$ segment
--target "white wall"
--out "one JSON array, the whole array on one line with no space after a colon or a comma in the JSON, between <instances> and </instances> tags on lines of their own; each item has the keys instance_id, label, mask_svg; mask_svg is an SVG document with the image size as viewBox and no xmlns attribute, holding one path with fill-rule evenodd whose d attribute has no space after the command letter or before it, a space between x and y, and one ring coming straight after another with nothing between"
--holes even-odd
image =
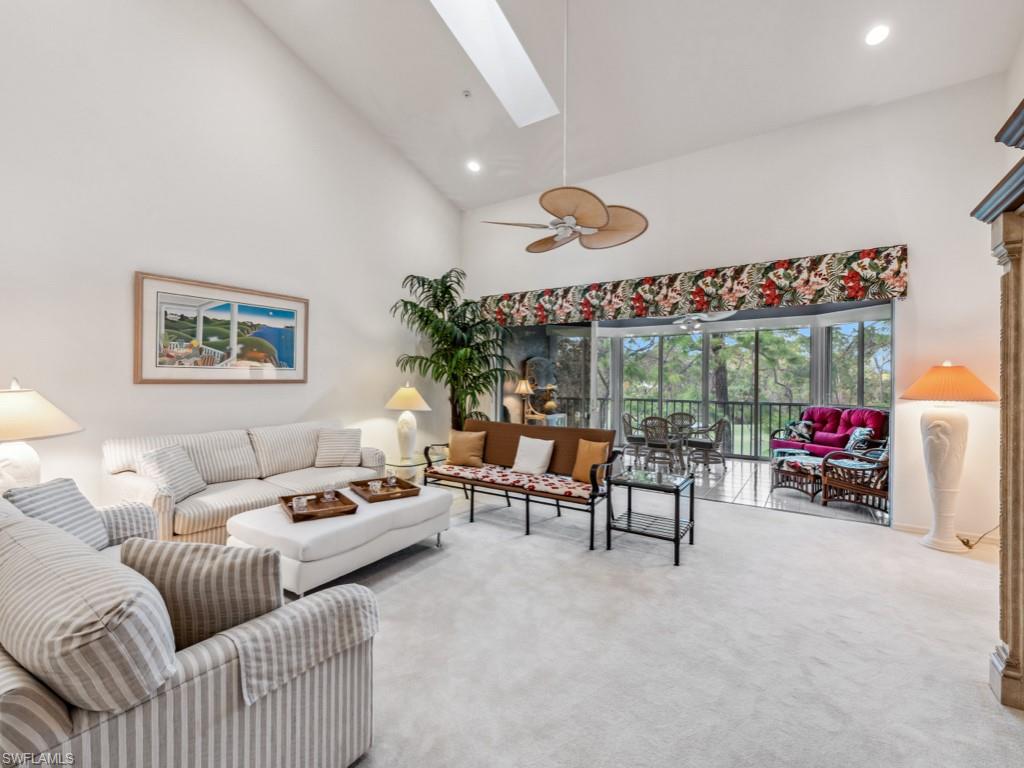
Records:
<instances>
[{"instance_id":1,"label":"white wall","mask_svg":"<svg viewBox=\"0 0 1024 768\"><path fill-rule=\"evenodd\" d=\"M635 242L607 251L587 251L572 244L541 257L523 253L530 232L481 224L482 219L530 221L545 219L533 196L466 212L463 217L463 259L477 295L759 261L899 243L909 244L911 295L896 308L895 386L898 394L931 365L948 358L968 365L993 388L998 388L998 267L988 253L988 228L970 218L968 213L1003 172L1006 154L991 139L1004 118L1005 78L993 77L895 103L849 113L594 180L569 179L592 189L610 203L624 203L642 210L650 219L650 230ZM997 523L998 413L995 406L971 406L971 436L957 527L964 533L980 533ZM900 526L926 527L931 519L917 423L921 406L903 401L895 408L894 520Z\"/></svg>"},{"instance_id":2,"label":"white wall","mask_svg":"<svg viewBox=\"0 0 1024 768\"><path fill-rule=\"evenodd\" d=\"M0 382L17 375L25 386L34 386L86 428L81 434L37 442L46 477L73 475L89 493L97 488L100 441L108 436L277 423L311 417L335 417L365 427L364 443L394 449L394 417L382 405L404 378L393 366L398 352L414 349L414 341L388 313L406 273L437 274L459 261L459 213L303 66L242 5L224 0L67 1L13 0L0 4L0 286L0 325L3 329ZM311 300L309 384L133 386L132 382L132 274L136 269L304 296ZM445 429L445 414L421 414L421 426ZM442 395L429 385L421 390L430 403L444 406Z\"/></svg>"},{"instance_id":3,"label":"white wall","mask_svg":"<svg viewBox=\"0 0 1024 768\"><path fill-rule=\"evenodd\" d=\"M1024 36L1022 38L1007 73L1006 82L1006 109L1007 117L1024 99Z\"/></svg>"}]
</instances>

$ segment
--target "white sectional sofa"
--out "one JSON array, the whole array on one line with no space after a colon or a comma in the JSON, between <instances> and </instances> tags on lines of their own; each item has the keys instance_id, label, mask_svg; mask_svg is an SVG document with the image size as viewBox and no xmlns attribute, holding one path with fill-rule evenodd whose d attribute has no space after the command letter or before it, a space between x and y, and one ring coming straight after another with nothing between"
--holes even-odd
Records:
<instances>
[{"instance_id":1,"label":"white sectional sofa","mask_svg":"<svg viewBox=\"0 0 1024 768\"><path fill-rule=\"evenodd\" d=\"M344 487L354 480L375 478L384 475L384 453L376 448L362 447L360 466L314 467L320 428L340 426L329 422L303 422L284 425L188 434L150 436L108 439L103 445L103 495L106 502L140 501L150 505L156 513L159 539L205 542L223 544L227 540L226 523L232 515L277 504L278 496ZM172 493L139 473L141 455L169 445L182 445L208 485L205 489L176 503Z\"/></svg>"}]
</instances>

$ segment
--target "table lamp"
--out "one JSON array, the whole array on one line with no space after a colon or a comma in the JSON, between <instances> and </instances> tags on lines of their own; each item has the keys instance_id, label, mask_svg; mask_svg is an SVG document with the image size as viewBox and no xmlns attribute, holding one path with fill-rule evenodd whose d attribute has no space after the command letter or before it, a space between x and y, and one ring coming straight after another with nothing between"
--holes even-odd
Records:
<instances>
[{"instance_id":1,"label":"table lamp","mask_svg":"<svg viewBox=\"0 0 1024 768\"><path fill-rule=\"evenodd\" d=\"M0 390L0 493L14 487L33 485L40 483L40 461L37 452L24 441L67 434L78 431L82 428L64 413L34 390L21 388L16 378L8 390Z\"/></svg>"},{"instance_id":2,"label":"table lamp","mask_svg":"<svg viewBox=\"0 0 1024 768\"><path fill-rule=\"evenodd\" d=\"M534 392L534 391L528 379L523 378L518 381L514 390L514 393L521 396L522 401L522 423L526 424L527 400Z\"/></svg>"},{"instance_id":3,"label":"table lamp","mask_svg":"<svg viewBox=\"0 0 1024 768\"><path fill-rule=\"evenodd\" d=\"M944 551L959 553L968 551L967 547L957 538L955 528L955 509L964 462L968 432L968 420L965 412L951 405L938 405L923 412L920 421L925 461L933 510L932 529L920 540L923 545ZM947 402L989 402L999 400L998 396L966 367L945 361L941 365L932 367L908 388L902 395L902 399Z\"/></svg>"},{"instance_id":4,"label":"table lamp","mask_svg":"<svg viewBox=\"0 0 1024 768\"><path fill-rule=\"evenodd\" d=\"M430 407L422 397L418 391L407 382L404 387L400 387L388 402L385 407L390 410L398 410L402 411L397 420L397 431L400 455L403 460L411 459L416 442L417 424L413 411L431 411Z\"/></svg>"}]
</instances>

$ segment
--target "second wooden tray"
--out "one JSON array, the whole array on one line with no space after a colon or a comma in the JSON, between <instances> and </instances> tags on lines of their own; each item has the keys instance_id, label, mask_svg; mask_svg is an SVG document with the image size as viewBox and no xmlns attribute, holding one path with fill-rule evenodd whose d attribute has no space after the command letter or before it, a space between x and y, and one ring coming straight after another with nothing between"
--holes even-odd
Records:
<instances>
[{"instance_id":1,"label":"second wooden tray","mask_svg":"<svg viewBox=\"0 0 1024 768\"><path fill-rule=\"evenodd\" d=\"M392 487L387 486L386 482L382 481L382 487L379 493L375 494L370 490L369 484L372 480L362 480L350 482L349 488L370 503L417 496L420 492L420 486L396 477L397 484Z\"/></svg>"}]
</instances>

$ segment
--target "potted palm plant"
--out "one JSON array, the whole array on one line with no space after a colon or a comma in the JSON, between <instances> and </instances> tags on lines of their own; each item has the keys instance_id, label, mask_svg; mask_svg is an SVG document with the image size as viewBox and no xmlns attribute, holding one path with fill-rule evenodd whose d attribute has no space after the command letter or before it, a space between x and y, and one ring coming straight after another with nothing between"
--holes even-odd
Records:
<instances>
[{"instance_id":1,"label":"potted palm plant","mask_svg":"<svg viewBox=\"0 0 1024 768\"><path fill-rule=\"evenodd\" d=\"M497 389L504 375L511 372L511 364L503 350L506 330L496 322L484 316L480 303L463 297L466 272L455 267L437 278L408 275L402 285L410 293L410 298L398 300L390 311L430 345L429 355L403 354L397 360L397 367L404 372L412 372L442 384L447 388L451 410L451 427L460 431L466 418L486 417L479 409L482 396Z\"/></svg>"}]
</instances>

